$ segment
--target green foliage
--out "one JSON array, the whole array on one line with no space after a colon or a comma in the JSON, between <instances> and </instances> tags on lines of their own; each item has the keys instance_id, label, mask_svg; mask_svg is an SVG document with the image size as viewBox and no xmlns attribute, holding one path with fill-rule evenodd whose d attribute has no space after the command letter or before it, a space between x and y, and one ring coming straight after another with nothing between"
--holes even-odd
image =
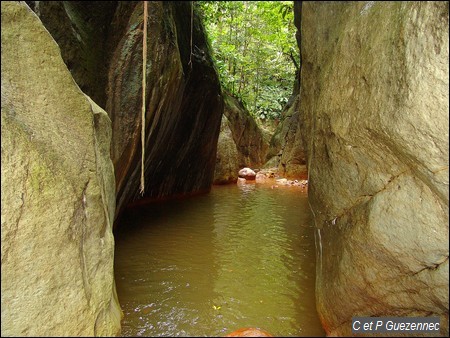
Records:
<instances>
[{"instance_id":1,"label":"green foliage","mask_svg":"<svg viewBox=\"0 0 450 338\"><path fill-rule=\"evenodd\" d=\"M263 120L278 118L284 105L290 96L295 77L296 67L292 59L293 57L298 65L298 52L296 47L295 33L296 29L293 23L293 3L289 1L196 1L201 10L203 18L214 53L214 57L221 80L223 86L242 101L253 115Z\"/></svg>"}]
</instances>

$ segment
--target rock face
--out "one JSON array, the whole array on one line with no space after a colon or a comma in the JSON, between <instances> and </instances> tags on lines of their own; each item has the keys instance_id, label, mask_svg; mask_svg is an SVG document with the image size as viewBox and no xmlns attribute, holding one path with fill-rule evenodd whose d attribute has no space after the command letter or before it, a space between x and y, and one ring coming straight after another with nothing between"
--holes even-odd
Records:
<instances>
[{"instance_id":1,"label":"rock face","mask_svg":"<svg viewBox=\"0 0 450 338\"><path fill-rule=\"evenodd\" d=\"M211 59L203 27L194 8L192 47L191 40L191 2L149 2L148 17L146 106L145 145L145 198L165 198L175 195L186 195L209 191L213 179L218 136L223 109L223 102L219 81ZM128 204L142 197L139 192L141 169L141 138L143 2L94 1L89 3L79 2L30 2L62 49L62 55L78 84L107 111L112 121L112 137L111 156L115 167L117 204L116 215Z\"/></svg>"},{"instance_id":2,"label":"rock face","mask_svg":"<svg viewBox=\"0 0 450 338\"><path fill-rule=\"evenodd\" d=\"M306 179L308 175L307 170L306 152L303 141L301 123L299 114L300 106L300 70L297 71L292 94L282 113L282 119L270 141L270 145L268 157L268 162L264 167L271 167L275 164L278 168L278 170L282 176ZM294 1L294 22L297 28L301 27L301 1ZM297 29L296 36L296 41L300 47L300 33Z\"/></svg>"},{"instance_id":3,"label":"rock face","mask_svg":"<svg viewBox=\"0 0 450 338\"><path fill-rule=\"evenodd\" d=\"M112 163L109 157L111 131L109 116L78 88L62 59L57 45L34 13L23 2L1 2L2 69L1 132L1 184L2 188L1 201L1 332L2 336L72 336L115 335L119 332L121 313L115 291L113 271L114 244L112 225L115 207L114 200L114 176Z\"/></svg>"},{"instance_id":4,"label":"rock face","mask_svg":"<svg viewBox=\"0 0 450 338\"><path fill-rule=\"evenodd\" d=\"M308 154L309 176L309 196L315 216L318 254L317 267L317 308L327 334L338 335L351 335L351 316L441 316L441 335L448 335L449 277L448 265L449 245L448 210L449 204L448 179L449 133L448 4L444 2L359 2L352 3L329 2L305 2L302 9L301 42L302 58L300 112L302 133Z\"/></svg>"},{"instance_id":5,"label":"rock face","mask_svg":"<svg viewBox=\"0 0 450 338\"><path fill-rule=\"evenodd\" d=\"M259 167L264 164L269 145L264 134L257 124L254 119L241 103L229 93L224 92L224 114L222 118L222 124L218 144L216 164L214 178L214 184L220 184L233 183L237 182L239 169L245 167Z\"/></svg>"},{"instance_id":6,"label":"rock face","mask_svg":"<svg viewBox=\"0 0 450 338\"><path fill-rule=\"evenodd\" d=\"M237 183L239 168L238 159L238 153L235 142L234 142L227 117L223 114L222 118L221 127L218 141L216 161L213 184L222 184Z\"/></svg>"},{"instance_id":7,"label":"rock face","mask_svg":"<svg viewBox=\"0 0 450 338\"><path fill-rule=\"evenodd\" d=\"M238 164L240 168L248 166L249 167L258 167L265 163L268 149L268 141L261 130L258 126L254 119L241 103L235 98L228 93L224 93L224 115L228 118L230 128L238 151Z\"/></svg>"},{"instance_id":8,"label":"rock face","mask_svg":"<svg viewBox=\"0 0 450 338\"><path fill-rule=\"evenodd\" d=\"M40 19L60 47L61 54L63 59L81 90L88 95L101 107L105 109L106 98L107 64L110 49L109 42L107 38L112 19L118 3L118 1L25 1Z\"/></svg>"},{"instance_id":9,"label":"rock face","mask_svg":"<svg viewBox=\"0 0 450 338\"><path fill-rule=\"evenodd\" d=\"M145 198L162 198L173 195L185 195L209 191L213 180L218 136L223 109L223 103L219 81L207 45L203 28L197 14L193 17L194 27L191 47L191 2L149 2L147 79L145 177ZM112 41L117 41L110 61L106 109L110 115L112 122L112 159L115 167L117 196L117 207L119 211L129 203L140 198L139 187L141 172L141 117L142 31L143 7L142 2L123 2L118 7L113 22Z\"/></svg>"},{"instance_id":10,"label":"rock face","mask_svg":"<svg viewBox=\"0 0 450 338\"><path fill-rule=\"evenodd\" d=\"M301 129L300 118L300 71L298 71L295 78L294 85L291 96L288 101L281 114L281 120L270 140L267 158L268 161L264 167L270 167L277 166L279 172L282 176L306 179L308 176L306 161L306 152L304 147ZM298 13L295 19L296 26L300 27L300 1L294 1L294 10ZM297 41L300 41L299 34L297 30Z\"/></svg>"},{"instance_id":11,"label":"rock face","mask_svg":"<svg viewBox=\"0 0 450 338\"><path fill-rule=\"evenodd\" d=\"M282 119L270 141L270 150L269 150L272 160L265 165L268 167L277 166L281 175L285 177L297 177L306 178L307 176L306 153L304 149L301 131L299 121L299 110L300 102L299 93L298 91L292 95L292 103L285 108Z\"/></svg>"}]
</instances>

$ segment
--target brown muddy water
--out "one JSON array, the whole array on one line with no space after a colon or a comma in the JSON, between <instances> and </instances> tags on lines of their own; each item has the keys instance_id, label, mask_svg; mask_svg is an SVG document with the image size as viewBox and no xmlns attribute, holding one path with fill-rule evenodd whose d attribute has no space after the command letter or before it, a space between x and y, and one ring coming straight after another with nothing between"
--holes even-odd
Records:
<instances>
[{"instance_id":1,"label":"brown muddy water","mask_svg":"<svg viewBox=\"0 0 450 338\"><path fill-rule=\"evenodd\" d=\"M283 187L272 189L270 185L256 183L213 187L211 193L187 199L147 205L130 211L122 221L121 228L116 234L115 271L118 296L124 315L122 322L122 336L221 336L243 327L258 327L276 336L324 336L315 306L315 256L313 224L306 193L297 187Z\"/></svg>"}]
</instances>

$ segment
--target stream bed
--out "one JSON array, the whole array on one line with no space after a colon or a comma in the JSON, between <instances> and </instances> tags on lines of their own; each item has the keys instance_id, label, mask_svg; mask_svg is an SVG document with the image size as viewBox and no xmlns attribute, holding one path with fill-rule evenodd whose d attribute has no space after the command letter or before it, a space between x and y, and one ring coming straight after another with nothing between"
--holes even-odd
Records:
<instances>
[{"instance_id":1,"label":"stream bed","mask_svg":"<svg viewBox=\"0 0 450 338\"><path fill-rule=\"evenodd\" d=\"M186 199L151 204L130 210L121 221L120 228L116 233L115 274L118 296L124 315L122 322L122 336L222 336L243 327L258 327L276 336L324 336L315 305L315 263L314 230L306 192L298 187L275 187L269 184L246 183L233 185L214 186L209 194Z\"/></svg>"}]
</instances>

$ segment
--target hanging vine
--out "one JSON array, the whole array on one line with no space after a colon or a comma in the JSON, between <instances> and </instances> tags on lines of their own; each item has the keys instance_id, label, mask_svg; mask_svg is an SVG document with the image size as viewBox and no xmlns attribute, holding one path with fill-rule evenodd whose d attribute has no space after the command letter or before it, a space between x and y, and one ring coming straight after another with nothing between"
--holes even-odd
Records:
<instances>
[{"instance_id":1,"label":"hanging vine","mask_svg":"<svg viewBox=\"0 0 450 338\"><path fill-rule=\"evenodd\" d=\"M191 1L191 26L190 43L190 56L189 63L188 63L192 69L192 64L193 46L193 17L194 1Z\"/></svg>"},{"instance_id":2,"label":"hanging vine","mask_svg":"<svg viewBox=\"0 0 450 338\"><path fill-rule=\"evenodd\" d=\"M142 81L142 100L141 133L141 154L142 152L141 161L141 171L140 192L143 196L145 189L145 177L144 173L145 167L144 165L145 161L145 125L146 103L146 72L147 50L147 26L148 6L148 2L143 0L144 7L143 14L144 18L143 19L143 58Z\"/></svg>"}]
</instances>

